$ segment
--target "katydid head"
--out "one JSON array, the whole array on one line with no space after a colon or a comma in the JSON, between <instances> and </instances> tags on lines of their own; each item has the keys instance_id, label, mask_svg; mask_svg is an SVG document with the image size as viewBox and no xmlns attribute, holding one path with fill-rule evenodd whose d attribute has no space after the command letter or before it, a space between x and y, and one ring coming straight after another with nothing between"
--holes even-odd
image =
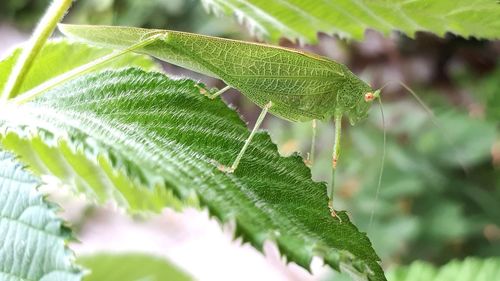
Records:
<instances>
[{"instance_id":1,"label":"katydid head","mask_svg":"<svg viewBox=\"0 0 500 281\"><path fill-rule=\"evenodd\" d=\"M365 93L364 98L366 103L371 102L380 96L381 89L379 89L374 92L369 92Z\"/></svg>"},{"instance_id":2,"label":"katydid head","mask_svg":"<svg viewBox=\"0 0 500 281\"><path fill-rule=\"evenodd\" d=\"M353 102L351 106L347 110L347 115L351 124L355 125L354 124L364 119L368 116L368 112L372 104L372 102L380 96L381 89L375 91L368 85L364 82L358 78L355 80L351 80L351 85L350 90L352 91L351 95L353 98Z\"/></svg>"},{"instance_id":3,"label":"katydid head","mask_svg":"<svg viewBox=\"0 0 500 281\"><path fill-rule=\"evenodd\" d=\"M354 125L360 121L367 118L369 109L370 109L373 101L379 97L382 88L375 90L346 67L342 65L343 74L344 78L343 82L339 88L337 97L336 112L334 113L341 113L349 119L351 125Z\"/></svg>"}]
</instances>

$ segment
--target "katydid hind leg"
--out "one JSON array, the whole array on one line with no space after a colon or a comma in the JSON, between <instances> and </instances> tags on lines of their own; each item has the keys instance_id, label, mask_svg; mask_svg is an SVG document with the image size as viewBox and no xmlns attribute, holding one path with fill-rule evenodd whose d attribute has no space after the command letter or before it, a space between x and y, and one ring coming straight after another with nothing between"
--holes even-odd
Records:
<instances>
[{"instance_id":1,"label":"katydid hind leg","mask_svg":"<svg viewBox=\"0 0 500 281\"><path fill-rule=\"evenodd\" d=\"M315 150L315 146L317 126L317 120L313 119L311 123L312 131L312 135L310 149L309 153L308 153L305 162L304 160L305 164L309 167L312 167L314 160Z\"/></svg>"},{"instance_id":2,"label":"katydid hind leg","mask_svg":"<svg viewBox=\"0 0 500 281\"><path fill-rule=\"evenodd\" d=\"M165 40L168 36L167 32L153 35L122 50L115 51L109 54L78 67L53 78L22 94L12 100L16 103L23 103L31 100L48 90L67 81L71 80L83 74L93 70L100 66L113 60L127 53L136 51L138 49L143 48L159 40Z\"/></svg>"},{"instance_id":3,"label":"katydid hind leg","mask_svg":"<svg viewBox=\"0 0 500 281\"><path fill-rule=\"evenodd\" d=\"M246 140L242 148L231 166L229 167L224 166L219 164L218 169L224 172L229 173L233 173L237 168L245 152L252 140L255 134L258 130L268 112L272 105L272 102L268 102L264 107L261 112L249 136Z\"/></svg>"},{"instance_id":4,"label":"katydid hind leg","mask_svg":"<svg viewBox=\"0 0 500 281\"><path fill-rule=\"evenodd\" d=\"M332 156L332 174L329 192L328 196L329 200L328 206L330 210L332 216L338 218L340 222L342 222L341 218L337 215L334 209L333 203L335 183L335 178L337 166L340 154L340 146L341 132L342 128L341 126L342 118L342 114L335 114L335 141Z\"/></svg>"}]
</instances>

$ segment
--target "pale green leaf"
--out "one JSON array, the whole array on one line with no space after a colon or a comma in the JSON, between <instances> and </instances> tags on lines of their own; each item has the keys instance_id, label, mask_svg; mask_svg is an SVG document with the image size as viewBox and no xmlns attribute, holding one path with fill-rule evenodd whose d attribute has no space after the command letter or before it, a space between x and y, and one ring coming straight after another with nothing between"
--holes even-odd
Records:
<instances>
[{"instance_id":1,"label":"pale green leaf","mask_svg":"<svg viewBox=\"0 0 500 281\"><path fill-rule=\"evenodd\" d=\"M104 203L111 200L131 213L148 211L157 213L167 206L180 211L184 205L196 205L196 201L192 199L182 203L177 200L170 190L165 188L163 183L159 182L152 186L146 187L139 181L130 180L124 169L115 169L110 159L101 155L87 155L83 148L75 146L64 139L55 140L49 132L40 132L43 138L36 133L25 134L24 138L13 132L7 132L2 138L2 143L4 147L13 151L29 164L29 169L38 175L54 175L63 183L71 187L78 192L85 194L87 198L98 203Z\"/></svg>"},{"instance_id":2,"label":"pale green leaf","mask_svg":"<svg viewBox=\"0 0 500 281\"><path fill-rule=\"evenodd\" d=\"M441 36L448 32L467 37L471 36L480 38L493 39L500 39L500 6L497 1L489 0L446 0L440 1L418 0L384 0L380 1L366 0L293 0L289 1L279 0L201 0L205 6L219 15L230 15L245 23L251 31L275 42L282 37L299 40L310 43L316 43L318 31L330 34L336 34L343 38L362 40L366 29L373 29L385 34L395 30L400 31L412 37L419 31L428 31Z\"/></svg>"},{"instance_id":3,"label":"pale green leaf","mask_svg":"<svg viewBox=\"0 0 500 281\"><path fill-rule=\"evenodd\" d=\"M413 262L411 265L398 267L388 272L388 280L391 281L485 281L500 280L500 258L488 258L484 259L474 258L468 258L462 261L454 260L440 267L436 267L429 263L420 261Z\"/></svg>"},{"instance_id":4,"label":"pale green leaf","mask_svg":"<svg viewBox=\"0 0 500 281\"><path fill-rule=\"evenodd\" d=\"M27 172L23 168L10 154L0 150L0 280L11 281L37 280L44 281L63 281L82 280L80 271L73 262L73 254L66 246L67 241L71 238L71 232L55 214L56 209L54 205L48 203L38 191L39 181Z\"/></svg>"},{"instance_id":5,"label":"pale green leaf","mask_svg":"<svg viewBox=\"0 0 500 281\"><path fill-rule=\"evenodd\" d=\"M318 256L334 268L352 272L361 280L385 280L378 258L365 234L358 231L344 212L340 212L342 223L330 215L327 205L326 185L312 181L310 171L298 155L282 158L266 133L258 133L234 174L226 174L218 170L216 163L231 164L249 134L248 129L235 112L227 107L220 99L210 100L200 94L200 85L190 80L172 80L159 73L149 73L136 69L89 74L56 88L30 103L2 111L0 117L9 133L2 141L30 164L62 178L68 173L73 173L92 162L105 162L112 166L111 170L123 172L131 181L143 186L141 190L164 186L183 201L196 196L201 204L223 223L234 222L236 234L261 250L265 240L274 240L288 260L308 268L313 256ZM116 184L109 184L109 173L95 170L91 172L79 172L80 176L87 186L102 185L105 194L122 192ZM28 140L32 145L15 145L13 141L5 141L9 134ZM38 150L36 142L45 142L51 151ZM63 143L68 147L64 152L52 154L56 150L60 150ZM142 196L139 191L134 196Z\"/></svg>"},{"instance_id":6,"label":"pale green leaf","mask_svg":"<svg viewBox=\"0 0 500 281\"><path fill-rule=\"evenodd\" d=\"M146 254L136 253L102 253L98 254L78 257L78 263L88 269L89 273L84 279L86 281L150 281L186 281L193 280L190 276L181 270L166 259Z\"/></svg>"},{"instance_id":7,"label":"pale green leaf","mask_svg":"<svg viewBox=\"0 0 500 281\"><path fill-rule=\"evenodd\" d=\"M44 46L34 62L20 89L19 93L25 92L50 79L66 72L110 53L113 50L102 48L88 46L90 45L58 39L47 42ZM131 53L123 56L99 67L96 69L111 68L118 68L128 66L136 66L150 70L156 70L158 67L150 57ZM15 49L5 58L0 63L0 92L1 92L21 52L21 47Z\"/></svg>"}]
</instances>

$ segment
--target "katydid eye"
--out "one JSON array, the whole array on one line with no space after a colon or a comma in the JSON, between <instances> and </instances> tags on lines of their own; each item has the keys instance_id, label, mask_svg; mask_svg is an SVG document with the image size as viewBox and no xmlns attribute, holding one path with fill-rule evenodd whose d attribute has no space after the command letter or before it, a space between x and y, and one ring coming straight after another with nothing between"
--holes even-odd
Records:
<instances>
[{"instance_id":1,"label":"katydid eye","mask_svg":"<svg viewBox=\"0 0 500 281\"><path fill-rule=\"evenodd\" d=\"M367 92L364 96L364 98L366 102L370 102L374 100L375 99L375 95L371 92Z\"/></svg>"}]
</instances>

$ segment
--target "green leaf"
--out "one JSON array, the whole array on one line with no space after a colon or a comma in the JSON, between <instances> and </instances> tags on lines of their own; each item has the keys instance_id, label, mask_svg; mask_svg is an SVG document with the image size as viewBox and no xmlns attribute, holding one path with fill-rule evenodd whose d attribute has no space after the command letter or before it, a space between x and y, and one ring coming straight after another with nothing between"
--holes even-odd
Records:
<instances>
[{"instance_id":1,"label":"green leaf","mask_svg":"<svg viewBox=\"0 0 500 281\"><path fill-rule=\"evenodd\" d=\"M218 15L234 15L240 22L244 22L252 32L262 36L276 43L280 37L285 37L311 43L317 42L317 32L324 32L330 34L336 34L343 38L362 40L366 29L374 29L386 35L395 30L401 31L411 37L418 31L428 31L441 36L448 32L467 37L471 36L493 40L500 38L500 6L497 1L487 0L455 0L439 1L417 0L411 1L405 0L385 1L359 0L294 0L290 1L276 0L202 0L204 5Z\"/></svg>"},{"instance_id":2,"label":"green leaf","mask_svg":"<svg viewBox=\"0 0 500 281\"><path fill-rule=\"evenodd\" d=\"M53 40L46 43L34 62L24 81L19 93L23 93L48 80L86 63L90 62L110 53L112 50L104 48L92 47L86 44L72 42L65 40ZM130 53L101 66L97 69L110 68L117 68L129 66L136 66L150 70L156 70L158 67L150 57ZM0 62L0 93L3 89L9 76L21 52L21 47L18 47L8 56Z\"/></svg>"},{"instance_id":3,"label":"green leaf","mask_svg":"<svg viewBox=\"0 0 500 281\"><path fill-rule=\"evenodd\" d=\"M1 141L5 148L12 150L28 164L31 171L38 175L52 175L57 177L61 182L72 187L75 191L85 194L89 200L102 204L111 200L131 213L135 213L147 211L158 213L167 206L180 211L184 205L197 205L193 198L182 203L176 199L171 190L166 189L163 183L157 183L153 186L146 187L139 181L130 179L124 169L114 169L111 159L100 155L87 155L83 148L74 145L64 138L56 139L48 132L31 133L23 137L13 132L7 132L3 136Z\"/></svg>"},{"instance_id":4,"label":"green leaf","mask_svg":"<svg viewBox=\"0 0 500 281\"><path fill-rule=\"evenodd\" d=\"M429 263L420 261L413 262L410 266L406 266L398 267L388 272L388 280L391 281L483 281L500 280L500 258L488 258L484 259L474 258L468 258L462 261L454 260L445 265L438 268Z\"/></svg>"},{"instance_id":5,"label":"green leaf","mask_svg":"<svg viewBox=\"0 0 500 281\"><path fill-rule=\"evenodd\" d=\"M18 135L7 133L3 141L6 147L17 151L18 155L29 159L29 169L39 175L49 174L54 175L67 184L86 194L90 198L102 204L111 199L132 212L144 210L160 212L166 205L180 211L182 203L175 199L171 191L165 189L162 184L149 189L142 187L139 182L129 180L124 171L114 170L111 164L107 159L97 157L92 161L81 155L82 151L63 140L50 142L54 147L52 147L35 134L30 135L30 140L20 138ZM74 68L92 61L110 53L110 49L95 47L66 40L53 40L46 44L37 58L22 87L21 92L28 90L46 81ZM99 66L97 70L104 68L122 68L131 65L155 71L158 67L150 57L136 54L128 53L106 64ZM22 49L17 48L4 60L0 62L0 86L4 83ZM50 137L46 134L45 138L46 142Z\"/></svg>"},{"instance_id":6,"label":"green leaf","mask_svg":"<svg viewBox=\"0 0 500 281\"><path fill-rule=\"evenodd\" d=\"M150 190L158 186L165 186L181 200L189 200L195 194L201 204L223 223L234 222L237 234L260 250L266 240L274 240L286 258L308 269L313 256L319 256L334 268L352 272L361 280L385 280L378 258L365 234L358 231L343 211L339 213L342 223L330 215L327 205L326 185L312 181L310 171L298 155L282 158L266 132L258 133L234 174L227 174L218 170L215 163L231 164L249 134L248 129L235 112L227 107L220 99L210 100L199 93L202 86L190 80L172 80L159 73L149 73L136 69L89 74L52 90L33 102L21 106L3 110L0 117L4 122L7 131L31 142L31 146L17 145L4 136L3 142L31 165L45 168L45 172L62 175L69 170L77 171L88 162L111 164L113 171L121 171L131 180ZM78 173L88 186L110 181L109 173ZM67 143L67 151L53 155L50 151L37 150L36 142L48 143L51 151L60 150L61 143ZM107 193L120 192L112 184L105 184ZM39 132L32 138L32 131Z\"/></svg>"},{"instance_id":7,"label":"green leaf","mask_svg":"<svg viewBox=\"0 0 500 281\"><path fill-rule=\"evenodd\" d=\"M27 280L40 280L44 281L55 280L81 280L80 270L73 264L73 254L66 246L67 241L71 238L71 232L55 214L56 208L53 204L48 204L37 189L40 183L37 179L27 172L23 168L10 154L0 150L0 280L22 281Z\"/></svg>"},{"instance_id":8,"label":"green leaf","mask_svg":"<svg viewBox=\"0 0 500 281\"><path fill-rule=\"evenodd\" d=\"M178 281L185 281L194 280L190 276L165 259L145 254L136 253L116 254L101 253L99 254L84 256L78 258L78 263L87 268L91 273L83 279L86 281L145 281L161 281L165 280Z\"/></svg>"}]
</instances>

